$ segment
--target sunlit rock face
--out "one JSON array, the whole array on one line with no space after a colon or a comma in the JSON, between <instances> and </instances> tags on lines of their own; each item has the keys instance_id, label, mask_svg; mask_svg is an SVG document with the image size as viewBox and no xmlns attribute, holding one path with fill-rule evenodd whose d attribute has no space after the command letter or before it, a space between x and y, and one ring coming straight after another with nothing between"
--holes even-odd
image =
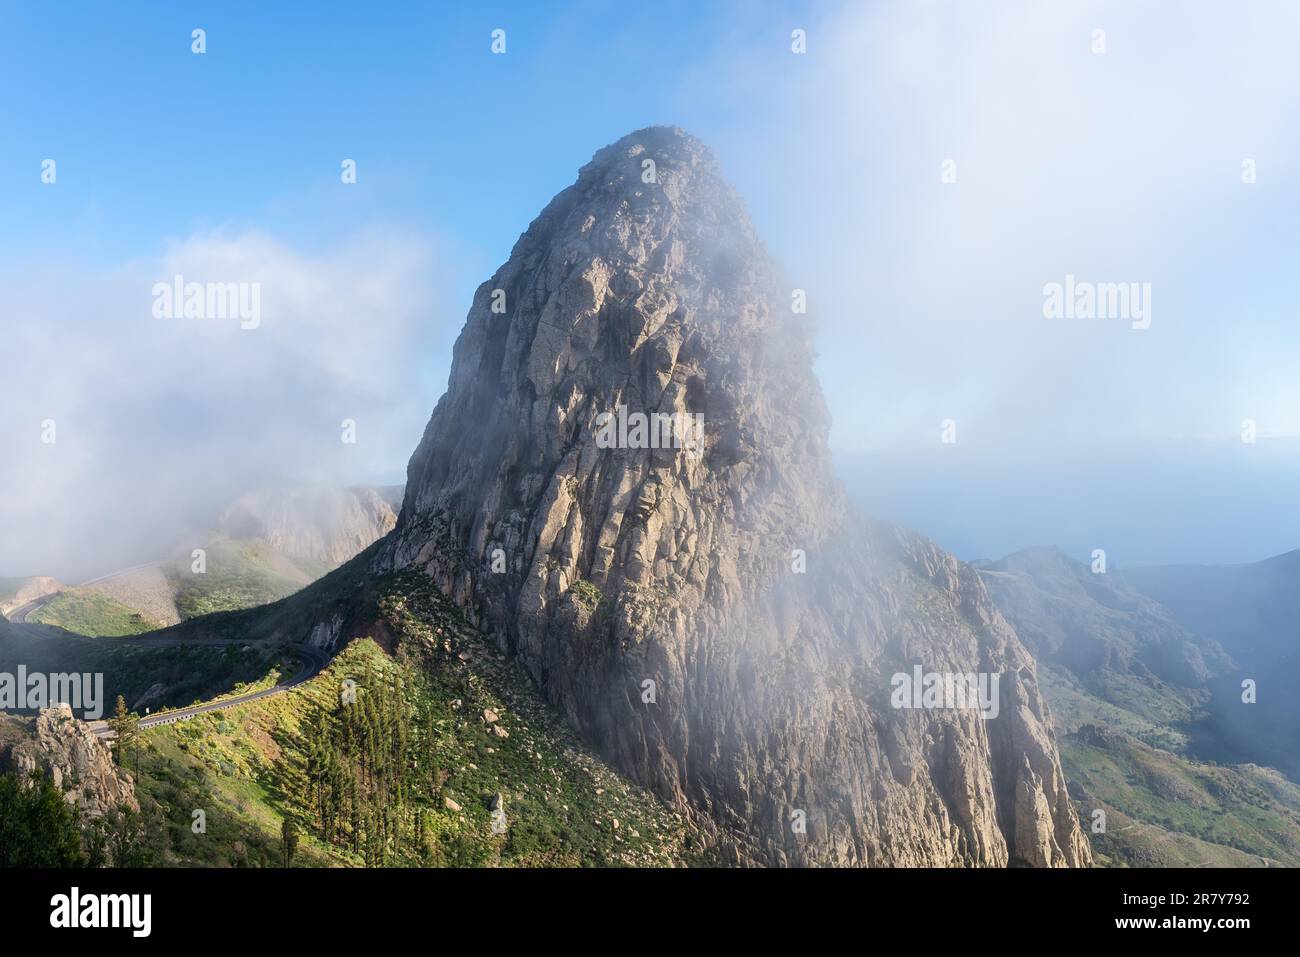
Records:
<instances>
[{"instance_id":1,"label":"sunlit rock face","mask_svg":"<svg viewBox=\"0 0 1300 957\"><path fill-rule=\"evenodd\" d=\"M100 818L113 809L140 811L132 778L114 763L109 746L93 733L90 725L75 718L70 705L60 704L40 710L33 724L31 737L0 753L0 769L12 769L25 780L33 773L48 774L56 787L62 790L67 801L76 807L84 819Z\"/></svg>"},{"instance_id":2,"label":"sunlit rock face","mask_svg":"<svg viewBox=\"0 0 1300 957\"><path fill-rule=\"evenodd\" d=\"M1091 857L1072 810L1028 653L990 602L977 573L911 532L871 522L851 510L834 476L827 441L829 418L813 369L812 327L795 286L773 265L736 194L703 144L678 129L651 127L603 149L533 222L499 271L479 288L455 350L450 382L411 461L403 509L380 564L423 567L520 663L577 729L623 771L696 814L715 834L735 836L743 861L780 865L1087 865ZM997 676L995 708L894 707L893 675L924 673Z\"/></svg>"}]
</instances>

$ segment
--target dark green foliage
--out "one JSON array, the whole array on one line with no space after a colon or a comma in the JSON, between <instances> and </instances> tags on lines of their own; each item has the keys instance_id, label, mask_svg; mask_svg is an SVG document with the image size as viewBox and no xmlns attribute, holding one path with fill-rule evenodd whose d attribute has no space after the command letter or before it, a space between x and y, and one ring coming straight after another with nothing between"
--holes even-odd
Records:
<instances>
[{"instance_id":1,"label":"dark green foliage","mask_svg":"<svg viewBox=\"0 0 1300 957\"><path fill-rule=\"evenodd\" d=\"M231 642L229 647L211 646L153 647L55 635L41 636L0 624L0 671L14 672L21 664L30 672L99 672L105 675L105 702L111 702L120 694L130 706L153 688L160 692L144 703L155 712L167 708L182 706L230 692L240 684L260 681L277 666L282 674L297 671L297 659L282 665L280 649Z\"/></svg>"},{"instance_id":2,"label":"dark green foliage","mask_svg":"<svg viewBox=\"0 0 1300 957\"><path fill-rule=\"evenodd\" d=\"M205 771L184 766L150 748L143 748L140 781L147 789L139 795L149 810L150 832L155 842L160 863L171 860L220 867L276 866L283 861L282 838L275 840L224 809L222 801L211 785ZM205 810L204 829L195 832L193 812L197 809Z\"/></svg>"},{"instance_id":3,"label":"dark green foliage","mask_svg":"<svg viewBox=\"0 0 1300 957\"><path fill-rule=\"evenodd\" d=\"M46 776L34 774L26 782L16 773L0 774L0 867L82 867L87 861L82 849L76 810L65 801L62 791Z\"/></svg>"},{"instance_id":4,"label":"dark green foliage","mask_svg":"<svg viewBox=\"0 0 1300 957\"><path fill-rule=\"evenodd\" d=\"M137 716L128 712L123 695L117 695L114 714L108 723L116 736L114 752L119 765L126 767L131 756L134 756L134 765L137 775L139 770L139 724Z\"/></svg>"},{"instance_id":5,"label":"dark green foliage","mask_svg":"<svg viewBox=\"0 0 1300 957\"><path fill-rule=\"evenodd\" d=\"M286 817L283 821L281 830L283 861L285 867L291 867L298 848L299 834L297 826L291 818Z\"/></svg>"},{"instance_id":6,"label":"dark green foliage","mask_svg":"<svg viewBox=\"0 0 1300 957\"><path fill-rule=\"evenodd\" d=\"M355 696L340 694L335 710L318 712L308 731L306 770L308 788L306 801L321 840L362 854L369 866L387 865L395 843L416 836L418 809L409 802L411 787L419 785L418 763L411 750L412 727L422 727L412 693L402 669L386 675L372 668L355 681ZM423 827L422 812L417 826Z\"/></svg>"}]
</instances>

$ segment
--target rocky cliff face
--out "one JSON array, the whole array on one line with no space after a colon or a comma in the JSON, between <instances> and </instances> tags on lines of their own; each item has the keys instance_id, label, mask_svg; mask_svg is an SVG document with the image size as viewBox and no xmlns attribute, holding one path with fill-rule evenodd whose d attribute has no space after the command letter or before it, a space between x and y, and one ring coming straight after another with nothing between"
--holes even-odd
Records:
<instances>
[{"instance_id":1,"label":"rocky cliff face","mask_svg":"<svg viewBox=\"0 0 1300 957\"><path fill-rule=\"evenodd\" d=\"M1029 656L990 601L976 573L912 533L870 522L851 511L833 475L827 443L828 415L812 369L811 329L710 154L681 130L652 127L604 149L528 228L507 262L478 292L455 350L450 382L410 463L404 507L381 564L424 567L516 659L583 734L630 776L742 838L758 861L774 864L1086 866L1091 857L1071 807ZM890 678L917 666L926 672L998 675L996 718L959 708L895 708ZM660 431L660 447L637 447L636 413L675 416L692 428ZM611 412L629 425L625 435L610 427Z\"/></svg>"},{"instance_id":2,"label":"rocky cliff face","mask_svg":"<svg viewBox=\"0 0 1300 957\"><path fill-rule=\"evenodd\" d=\"M11 746L5 764L25 776L35 770L48 771L55 785L63 790L69 803L76 805L84 818L98 818L118 807L139 811L132 779L114 764L109 747L92 732L89 725L76 719L67 703L40 710L34 724L33 737Z\"/></svg>"}]
</instances>

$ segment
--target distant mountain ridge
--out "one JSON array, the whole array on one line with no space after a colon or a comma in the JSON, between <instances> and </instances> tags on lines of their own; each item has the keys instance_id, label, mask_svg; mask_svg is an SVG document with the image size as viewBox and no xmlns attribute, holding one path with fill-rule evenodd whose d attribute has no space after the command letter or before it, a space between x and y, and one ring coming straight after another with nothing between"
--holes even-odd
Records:
<instances>
[{"instance_id":1,"label":"distant mountain ridge","mask_svg":"<svg viewBox=\"0 0 1300 957\"><path fill-rule=\"evenodd\" d=\"M1186 631L1169 610L1115 574L1098 573L1054 547L1027 549L997 561L974 563L996 604L1016 626L1017 632L1040 660L1062 665L1087 682L1101 697L1120 693L1113 683L1120 677L1147 693L1184 698L1190 704L1212 676L1224 674L1233 667L1232 659L1216 640Z\"/></svg>"},{"instance_id":2,"label":"distant mountain ridge","mask_svg":"<svg viewBox=\"0 0 1300 957\"><path fill-rule=\"evenodd\" d=\"M1099 573L1054 547L1025 549L1000 560L974 562L995 603L1035 654L1060 743L1063 762L1082 818L1104 809L1110 823L1095 845L1101 861L1139 866L1268 866L1300 864L1300 786L1296 785L1297 726L1291 721L1287 663L1281 608L1295 587L1300 567L1292 553L1251 566L1129 569ZM1244 704L1240 682L1249 672L1259 681L1260 703ZM1261 621L1273 623L1272 630L1254 631ZM1289 782L1272 767L1292 775Z\"/></svg>"},{"instance_id":3,"label":"distant mountain ridge","mask_svg":"<svg viewBox=\"0 0 1300 957\"><path fill-rule=\"evenodd\" d=\"M120 635L140 633L212 612L245 608L276 601L298 590L346 562L393 529L404 488L400 486L362 486L294 485L266 488L245 493L220 512L207 538L194 544L203 551L201 561L191 552L169 559L143 564L74 587L48 579L14 579L8 591L0 587L0 602L12 608L41 596L60 593L30 615L31 622L55 625L85 635Z\"/></svg>"},{"instance_id":4,"label":"distant mountain ridge","mask_svg":"<svg viewBox=\"0 0 1300 957\"><path fill-rule=\"evenodd\" d=\"M1257 656L1295 652L1300 644L1300 548L1254 563L1230 565L1177 565L1140 567L1116 571L1116 577L1162 603L1188 629L1199 634L1213 635L1230 653L1248 663Z\"/></svg>"},{"instance_id":5,"label":"distant mountain ridge","mask_svg":"<svg viewBox=\"0 0 1300 957\"><path fill-rule=\"evenodd\" d=\"M1161 602L1187 630L1221 643L1235 661L1236 668L1210 684L1212 694L1208 717L1195 728L1197 753L1220 760L1249 760L1281 769L1294 781L1300 782L1300 668L1300 549L1254 563L1222 566L1186 565L1137 568L1118 571L1117 577ZM1244 704L1242 681L1252 682L1256 702Z\"/></svg>"},{"instance_id":6,"label":"distant mountain ridge","mask_svg":"<svg viewBox=\"0 0 1300 957\"><path fill-rule=\"evenodd\" d=\"M401 485L382 487L360 486L341 487L312 485L278 487L250 492L240 497L222 513L216 527L222 535L233 540L261 540L306 570L317 570L322 574L337 567L389 532L395 525L404 489Z\"/></svg>"}]
</instances>

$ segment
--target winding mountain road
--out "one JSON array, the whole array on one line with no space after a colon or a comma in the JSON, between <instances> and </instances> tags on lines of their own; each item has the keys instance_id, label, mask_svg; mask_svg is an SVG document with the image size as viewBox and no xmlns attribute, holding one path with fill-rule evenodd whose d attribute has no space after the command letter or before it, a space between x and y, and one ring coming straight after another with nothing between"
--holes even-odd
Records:
<instances>
[{"instance_id":1,"label":"winding mountain road","mask_svg":"<svg viewBox=\"0 0 1300 957\"><path fill-rule=\"evenodd\" d=\"M302 661L302 667L296 675L270 688L150 715L139 720L139 728L147 728L187 720L198 715L226 710L244 704L278 695L306 682L320 673L329 662L329 654L314 646L299 644L284 644ZM231 639L197 639L104 637L82 639L100 644L107 643L120 647L232 647L241 643ZM28 621L28 616L61 593L55 592L27 603L13 610L8 617L10 624L36 637L48 637L45 627ZM115 735L103 720L89 722L95 734L104 739L111 739ZM242 644L265 645L263 640L251 640Z\"/></svg>"}]
</instances>

